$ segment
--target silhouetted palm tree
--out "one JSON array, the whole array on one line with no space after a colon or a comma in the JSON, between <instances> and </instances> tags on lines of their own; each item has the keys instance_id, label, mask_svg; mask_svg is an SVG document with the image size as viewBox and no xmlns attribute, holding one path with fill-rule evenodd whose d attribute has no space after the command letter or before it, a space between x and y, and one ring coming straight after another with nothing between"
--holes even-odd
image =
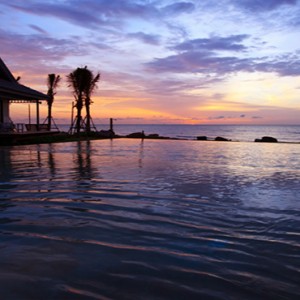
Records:
<instances>
[{"instance_id":1,"label":"silhouetted palm tree","mask_svg":"<svg viewBox=\"0 0 300 300\"><path fill-rule=\"evenodd\" d=\"M100 79L100 73L99 73L94 77L93 73L90 70L86 69L86 84L84 92L85 96L86 117L86 131L89 132L90 132L91 124L90 105L92 104L91 97L92 94L94 90L97 86L97 83Z\"/></svg>"},{"instance_id":2,"label":"silhouetted palm tree","mask_svg":"<svg viewBox=\"0 0 300 300\"><path fill-rule=\"evenodd\" d=\"M73 89L73 92L76 102L75 106L77 110L76 123L76 132L79 133L81 128L82 118L81 114L84 103L86 107L87 118L86 119L87 123L86 127L86 131L89 132L90 130L90 124L91 118L90 113L91 95L96 86L96 85L100 78L100 74L99 73L94 77L92 72L86 67L82 68L78 68L68 75L67 77L69 84Z\"/></svg>"},{"instance_id":3,"label":"silhouetted palm tree","mask_svg":"<svg viewBox=\"0 0 300 300\"><path fill-rule=\"evenodd\" d=\"M67 74L67 79L69 83L69 86L73 88L73 94L75 98L76 103L75 104L76 110L77 108L76 125L76 130L78 134L80 132L81 122L82 116L81 118L81 113L83 105L83 97L85 85L85 72L83 68L78 68L72 72L68 75Z\"/></svg>"},{"instance_id":4,"label":"silhouetted palm tree","mask_svg":"<svg viewBox=\"0 0 300 300\"><path fill-rule=\"evenodd\" d=\"M50 98L51 99L47 100L48 110L48 118L47 116L48 122L48 128L49 132L51 130L52 112L52 105L54 100L54 96L56 93L56 89L61 79L60 75L52 74L48 74L47 84L48 88L48 90L47 94Z\"/></svg>"}]
</instances>

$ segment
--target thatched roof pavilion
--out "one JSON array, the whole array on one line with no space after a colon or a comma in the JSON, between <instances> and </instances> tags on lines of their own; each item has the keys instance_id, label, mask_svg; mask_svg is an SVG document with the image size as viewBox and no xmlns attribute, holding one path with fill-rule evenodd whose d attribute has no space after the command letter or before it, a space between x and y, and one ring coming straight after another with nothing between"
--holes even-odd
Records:
<instances>
[{"instance_id":1,"label":"thatched roof pavilion","mask_svg":"<svg viewBox=\"0 0 300 300\"><path fill-rule=\"evenodd\" d=\"M9 103L36 103L36 127L38 131L40 126L39 117L39 108L40 100L48 100L49 98L47 95L42 93L20 84L18 82L14 77L1 58L0 59L0 130L8 131L13 128L13 124L10 118L9 109Z\"/></svg>"}]
</instances>

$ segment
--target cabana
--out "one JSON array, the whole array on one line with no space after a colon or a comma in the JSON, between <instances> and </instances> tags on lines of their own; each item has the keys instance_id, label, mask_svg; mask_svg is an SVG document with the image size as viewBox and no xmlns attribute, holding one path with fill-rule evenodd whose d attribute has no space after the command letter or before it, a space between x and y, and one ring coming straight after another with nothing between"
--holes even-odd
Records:
<instances>
[{"instance_id":1,"label":"cabana","mask_svg":"<svg viewBox=\"0 0 300 300\"><path fill-rule=\"evenodd\" d=\"M39 114L39 105L41 104L40 100L49 100L49 97L45 94L39 92L23 85L19 84L5 64L0 57L0 133L11 133L18 132L20 133L24 131L23 124L14 124L10 118L9 107L10 103L36 103L36 124L28 124L27 129L29 131L39 131L43 129L42 123L40 125Z\"/></svg>"}]
</instances>

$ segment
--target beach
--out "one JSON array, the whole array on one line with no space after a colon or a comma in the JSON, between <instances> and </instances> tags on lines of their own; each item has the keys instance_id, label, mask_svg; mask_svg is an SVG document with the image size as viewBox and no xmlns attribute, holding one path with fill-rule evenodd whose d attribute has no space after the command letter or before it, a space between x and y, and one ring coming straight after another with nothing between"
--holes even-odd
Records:
<instances>
[{"instance_id":1,"label":"beach","mask_svg":"<svg viewBox=\"0 0 300 300\"><path fill-rule=\"evenodd\" d=\"M209 143L204 141L118 139L7 147L1 147L1 182L1 262L0 292L4 299L229 299L298 299L300 295L300 248L299 239L300 217L299 188L300 162L300 149L298 144L279 144L215 142Z\"/></svg>"}]
</instances>

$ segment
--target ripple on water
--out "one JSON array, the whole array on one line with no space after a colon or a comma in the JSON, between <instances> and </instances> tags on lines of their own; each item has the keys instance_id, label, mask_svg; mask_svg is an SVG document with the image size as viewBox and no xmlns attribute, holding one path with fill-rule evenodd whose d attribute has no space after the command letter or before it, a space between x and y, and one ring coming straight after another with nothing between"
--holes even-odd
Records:
<instances>
[{"instance_id":1,"label":"ripple on water","mask_svg":"<svg viewBox=\"0 0 300 300\"><path fill-rule=\"evenodd\" d=\"M116 140L19 147L1 149L3 167L0 172L1 250L0 293L6 298L36 299L41 297L48 299L185 299L189 297L196 299L296 299L300 296L300 250L299 235L300 222L299 187L296 183L299 176L299 168L294 166L299 163L300 151L293 147L276 148L276 155L271 155L275 146L260 146L244 143L236 144L157 141ZM290 162L280 163L286 155L290 157ZM263 150L269 153L261 158Z\"/></svg>"}]
</instances>

